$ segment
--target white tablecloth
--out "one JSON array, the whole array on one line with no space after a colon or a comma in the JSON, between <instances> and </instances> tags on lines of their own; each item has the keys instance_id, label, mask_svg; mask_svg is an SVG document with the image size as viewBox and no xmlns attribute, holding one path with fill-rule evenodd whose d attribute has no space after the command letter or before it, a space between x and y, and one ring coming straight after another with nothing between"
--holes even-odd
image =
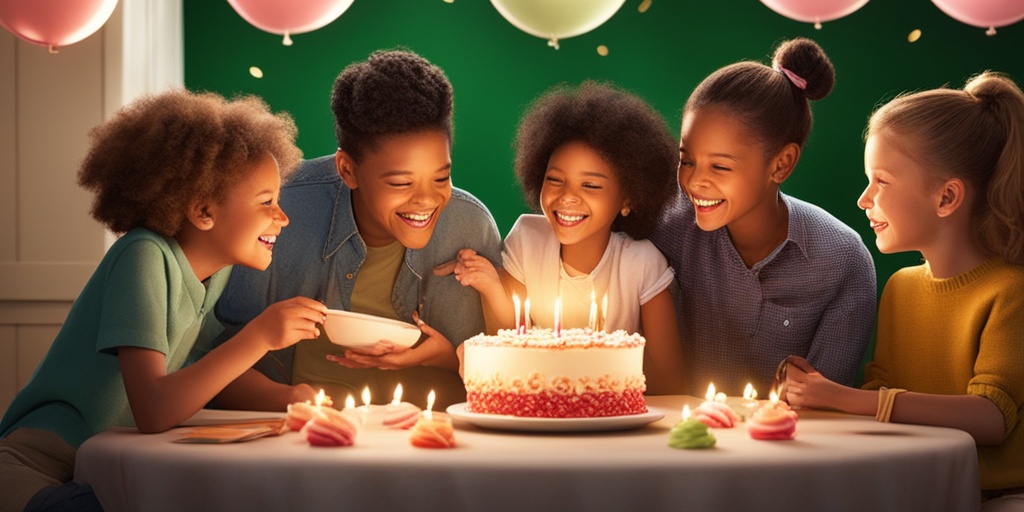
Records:
<instances>
[{"instance_id":1,"label":"white tablecloth","mask_svg":"<svg viewBox=\"0 0 1024 512\"><path fill-rule=\"evenodd\" d=\"M193 445L170 442L182 435L181 429L149 436L130 429L113 429L87 440L77 453L76 480L90 483L107 511L255 510L488 510L581 510L713 510L942 511L969 511L978 509L978 470L974 440L964 432L942 428L876 423L872 418L817 412L802 412L795 441L752 441L744 428L712 429L719 442L710 450L678 450L667 447L668 430L678 420L682 403L699 404L697 397L649 397L649 406L666 413L666 418L638 430L597 433L524 433L489 431L456 420L457 449L417 449L408 443L408 433L369 424L351 448L311 448L300 433L291 433L237 444ZM266 418L268 413L201 411L197 419Z\"/></svg>"}]
</instances>

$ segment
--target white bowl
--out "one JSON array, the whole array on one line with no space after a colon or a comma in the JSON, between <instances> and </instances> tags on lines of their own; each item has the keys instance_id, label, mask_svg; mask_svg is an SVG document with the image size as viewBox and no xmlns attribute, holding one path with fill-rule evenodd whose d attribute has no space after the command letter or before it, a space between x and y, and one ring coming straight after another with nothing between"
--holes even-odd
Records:
<instances>
[{"instance_id":1,"label":"white bowl","mask_svg":"<svg viewBox=\"0 0 1024 512\"><path fill-rule=\"evenodd\" d=\"M387 340L396 345L408 348L412 346L419 340L421 332L415 325L391 319L366 314L330 309L327 314L327 318L323 325L329 339L334 344L358 350L364 350L374 347L382 340Z\"/></svg>"}]
</instances>

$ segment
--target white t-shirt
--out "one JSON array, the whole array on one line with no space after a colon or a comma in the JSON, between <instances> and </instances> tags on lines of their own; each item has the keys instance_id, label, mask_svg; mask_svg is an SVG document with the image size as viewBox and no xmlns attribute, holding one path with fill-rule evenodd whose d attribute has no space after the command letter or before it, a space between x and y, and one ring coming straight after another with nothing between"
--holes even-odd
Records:
<instances>
[{"instance_id":1,"label":"white t-shirt","mask_svg":"<svg viewBox=\"0 0 1024 512\"><path fill-rule=\"evenodd\" d=\"M531 304L530 316L537 327L554 327L554 309L556 298L562 297L562 328L589 326L592 290L599 311L603 297L607 294L608 306L604 322L606 332L622 329L628 332L638 332L640 325L640 306L668 287L674 277L674 272L658 249L649 240L635 240L622 232L612 232L608 245L597 267L589 275L571 276L564 269L560 256L560 244L546 218L541 215L521 215L504 241L502 257L505 270L514 278L525 285Z\"/></svg>"}]
</instances>

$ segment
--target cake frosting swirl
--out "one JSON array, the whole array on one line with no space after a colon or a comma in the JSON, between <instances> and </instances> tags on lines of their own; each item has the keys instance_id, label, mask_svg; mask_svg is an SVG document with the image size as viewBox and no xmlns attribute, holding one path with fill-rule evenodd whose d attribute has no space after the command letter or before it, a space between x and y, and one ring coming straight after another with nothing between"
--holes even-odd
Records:
<instances>
[{"instance_id":1,"label":"cake frosting swirl","mask_svg":"<svg viewBox=\"0 0 1024 512\"><path fill-rule=\"evenodd\" d=\"M329 407L324 407L315 410L313 415L305 424L301 430L310 445L327 447L350 446L354 444L355 439L362 427L362 421L356 412L352 410L339 411Z\"/></svg>"},{"instance_id":2,"label":"cake frosting swirl","mask_svg":"<svg viewBox=\"0 0 1024 512\"><path fill-rule=\"evenodd\" d=\"M747 422L748 432L751 438L761 440L789 440L794 438L796 434L797 418L797 413L784 403L765 403L758 408Z\"/></svg>"},{"instance_id":3,"label":"cake frosting swirl","mask_svg":"<svg viewBox=\"0 0 1024 512\"><path fill-rule=\"evenodd\" d=\"M717 441L713 434L710 431L707 425L695 419L688 419L677 423L670 431L668 445L673 448L684 449L703 449L713 447Z\"/></svg>"}]
</instances>

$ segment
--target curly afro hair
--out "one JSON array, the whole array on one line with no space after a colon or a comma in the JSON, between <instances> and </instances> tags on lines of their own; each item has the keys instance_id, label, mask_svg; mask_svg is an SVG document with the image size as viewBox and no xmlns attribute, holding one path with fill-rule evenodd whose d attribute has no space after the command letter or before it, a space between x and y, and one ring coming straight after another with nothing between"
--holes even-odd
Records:
<instances>
[{"instance_id":1,"label":"curly afro hair","mask_svg":"<svg viewBox=\"0 0 1024 512\"><path fill-rule=\"evenodd\" d=\"M250 95L229 101L214 93L192 93L185 90L175 90L165 93L144 97L119 110L111 119L90 131L91 147L78 174L78 184L97 193L91 211L93 217L118 234L140 226L166 236L175 236L183 226L189 205L196 201L222 202L232 185L249 174L268 152L275 158L284 177L294 170L301 158L301 152L294 144L298 129L287 113L273 114L261 99Z\"/></svg>"},{"instance_id":2,"label":"curly afro hair","mask_svg":"<svg viewBox=\"0 0 1024 512\"><path fill-rule=\"evenodd\" d=\"M367 61L349 65L338 75L333 88L331 106L335 119L335 129L338 146L358 162L365 151L376 149L379 140L388 136L427 130L438 130L445 133L450 145L452 138L452 122L453 100L452 87L443 71L415 53L399 50L373 52Z\"/></svg>"},{"instance_id":3,"label":"curly afro hair","mask_svg":"<svg viewBox=\"0 0 1024 512\"><path fill-rule=\"evenodd\" d=\"M684 114L705 108L722 108L741 120L756 140L762 144L766 156L774 155L788 143L795 143L803 148L811 132L812 116L809 101L823 99L831 93L835 83L835 71L832 63L819 45L810 39L797 38L782 42L775 50L771 67L759 62L739 62L719 69L703 80L692 93L684 109ZM780 69L785 69L807 82L803 89L793 83Z\"/></svg>"},{"instance_id":4,"label":"curly afro hair","mask_svg":"<svg viewBox=\"0 0 1024 512\"><path fill-rule=\"evenodd\" d=\"M678 161L678 148L663 119L640 98L610 85L587 81L576 88L563 85L546 92L531 105L521 122L516 139L515 172L527 202L536 211L540 211L539 199L550 157L560 147L569 142L580 142L595 151L615 169L620 186L631 210L629 216L616 218L612 226L612 231L622 231L636 239L646 238L653 229L668 201L677 189L676 173Z\"/></svg>"}]
</instances>

